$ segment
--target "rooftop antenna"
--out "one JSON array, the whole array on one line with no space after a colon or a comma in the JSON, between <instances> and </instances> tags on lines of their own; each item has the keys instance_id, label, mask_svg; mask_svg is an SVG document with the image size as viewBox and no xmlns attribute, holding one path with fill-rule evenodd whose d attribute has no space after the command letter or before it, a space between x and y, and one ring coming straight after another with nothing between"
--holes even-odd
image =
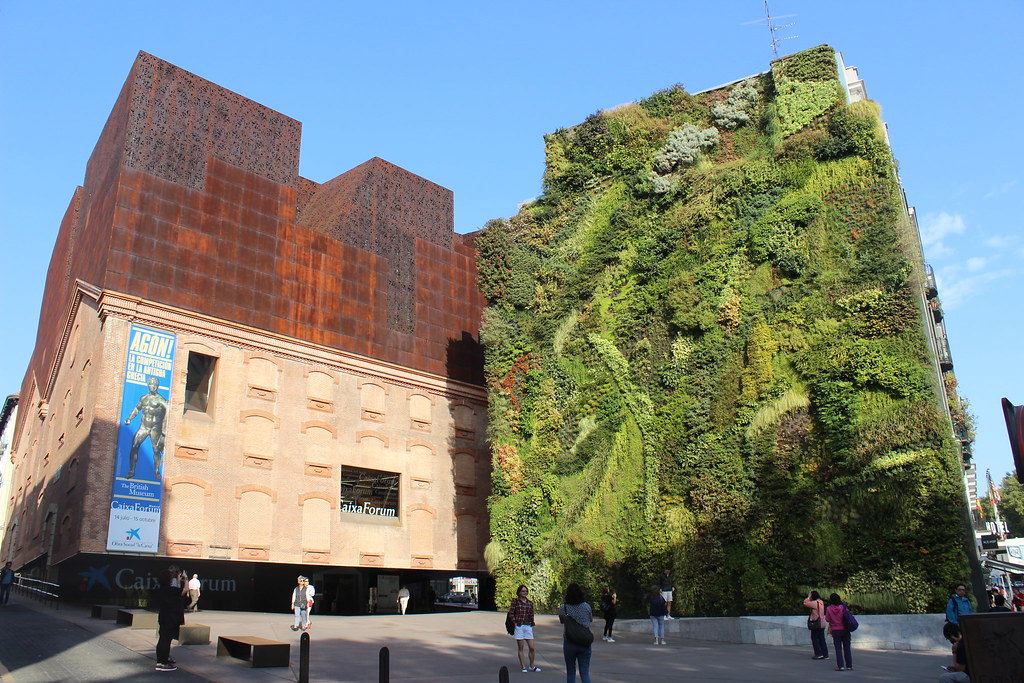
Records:
<instances>
[{"instance_id":1,"label":"rooftop antenna","mask_svg":"<svg viewBox=\"0 0 1024 683\"><path fill-rule=\"evenodd\" d=\"M774 59L779 59L779 54L778 47L781 41L799 37L800 36L790 36L780 37L777 35L779 30L792 27L796 23L791 23L780 25L775 25L775 20L796 17L796 14L792 14L777 16L772 16L769 6L768 0L764 0L765 18L741 23L741 25L759 24L763 22L767 25L771 38L770 43Z\"/></svg>"}]
</instances>

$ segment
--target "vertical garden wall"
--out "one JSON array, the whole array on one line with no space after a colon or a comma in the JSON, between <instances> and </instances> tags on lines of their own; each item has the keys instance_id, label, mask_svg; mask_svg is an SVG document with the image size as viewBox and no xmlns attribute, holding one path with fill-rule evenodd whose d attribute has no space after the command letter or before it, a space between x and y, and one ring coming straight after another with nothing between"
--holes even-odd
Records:
<instances>
[{"instance_id":1,"label":"vertical garden wall","mask_svg":"<svg viewBox=\"0 0 1024 683\"><path fill-rule=\"evenodd\" d=\"M509 220L492 220L478 238L480 284L489 302L484 325L493 469L488 565L497 578L499 604L506 603L518 583L528 584L542 607L555 607L568 581L579 581L593 598L607 584L618 589L626 611L639 612L642 593L665 566L675 570L677 612L696 615L792 613L808 587L851 592L865 609L916 611L940 608L951 583L967 575L961 544L961 468L947 416L941 410L920 317L920 253L905 212L876 103L846 105L832 48L822 46L773 62L771 71L696 97L675 86L641 101L592 115L579 125L547 135L544 194Z\"/></svg>"}]
</instances>

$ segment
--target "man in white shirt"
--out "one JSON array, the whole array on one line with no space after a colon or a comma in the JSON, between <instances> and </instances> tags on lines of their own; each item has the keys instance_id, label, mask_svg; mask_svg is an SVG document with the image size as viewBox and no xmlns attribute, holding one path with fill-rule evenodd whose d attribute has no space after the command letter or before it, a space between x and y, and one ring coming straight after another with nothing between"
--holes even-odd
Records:
<instances>
[{"instance_id":1,"label":"man in white shirt","mask_svg":"<svg viewBox=\"0 0 1024 683\"><path fill-rule=\"evenodd\" d=\"M198 602L201 590L201 582L199 579L197 574L193 574L191 579L188 582L188 590L190 601L187 611L194 612L198 611Z\"/></svg>"}]
</instances>

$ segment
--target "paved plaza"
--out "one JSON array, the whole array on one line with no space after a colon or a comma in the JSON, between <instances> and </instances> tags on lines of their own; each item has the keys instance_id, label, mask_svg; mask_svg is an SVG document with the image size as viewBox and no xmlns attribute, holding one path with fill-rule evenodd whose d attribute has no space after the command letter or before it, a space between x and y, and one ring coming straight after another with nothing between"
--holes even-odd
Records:
<instances>
[{"instance_id":1,"label":"paved plaza","mask_svg":"<svg viewBox=\"0 0 1024 683\"><path fill-rule=\"evenodd\" d=\"M145 681L161 679L228 681L268 681L297 680L300 636L290 630L291 615L216 611L188 615L188 622L208 624L212 629L212 644L172 648L180 670L174 673L153 672L155 631L128 629L89 617L84 609L64 608L56 612L14 596L11 605L0 610L0 660L4 682L65 681ZM311 634L311 681L378 681L378 649L387 644L391 654L391 679L397 681L497 681L499 666L510 666L510 681L565 681L560 641L561 629L555 617L538 616L537 639L539 673L520 673L511 639L504 633L502 613L473 612L469 613L396 616L314 616ZM655 647L646 635L623 633L615 644L595 641L591 671L593 681L619 682L680 680L695 681L800 681L833 679L848 681L935 681L948 654L857 650L854 637L854 671L836 673L831 662L810 660L810 644L806 648L739 645L690 641ZM290 669L251 669L241 661L215 657L217 635L254 635L292 643Z\"/></svg>"}]
</instances>

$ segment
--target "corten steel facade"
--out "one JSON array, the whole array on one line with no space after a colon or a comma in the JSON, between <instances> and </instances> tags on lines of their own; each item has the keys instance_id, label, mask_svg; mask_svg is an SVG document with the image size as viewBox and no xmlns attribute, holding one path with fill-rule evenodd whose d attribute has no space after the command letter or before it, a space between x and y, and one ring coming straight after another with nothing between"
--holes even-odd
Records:
<instances>
[{"instance_id":1,"label":"corten steel facade","mask_svg":"<svg viewBox=\"0 0 1024 683\"><path fill-rule=\"evenodd\" d=\"M322 185L298 176L300 123L145 53L139 53L60 226L47 278L35 350L24 380L15 435L9 525L2 556L27 570L58 577L67 591L88 599L106 584L129 593L169 559L212 577L211 586L247 586L222 606L260 607L245 594L294 580L296 564L334 590L336 611L359 611L379 575L388 575L381 602L397 576L404 584L457 575L474 575L483 565L489 473L481 350L476 340L482 301L476 288L472 241L453 232L453 193L376 157ZM105 548L128 331L132 323L174 333L177 345L167 420L160 544L156 558L108 554ZM392 519L345 513L339 489L343 465L399 473L399 509ZM209 408L185 409L185 386L190 353L215 358Z\"/></svg>"}]
</instances>

